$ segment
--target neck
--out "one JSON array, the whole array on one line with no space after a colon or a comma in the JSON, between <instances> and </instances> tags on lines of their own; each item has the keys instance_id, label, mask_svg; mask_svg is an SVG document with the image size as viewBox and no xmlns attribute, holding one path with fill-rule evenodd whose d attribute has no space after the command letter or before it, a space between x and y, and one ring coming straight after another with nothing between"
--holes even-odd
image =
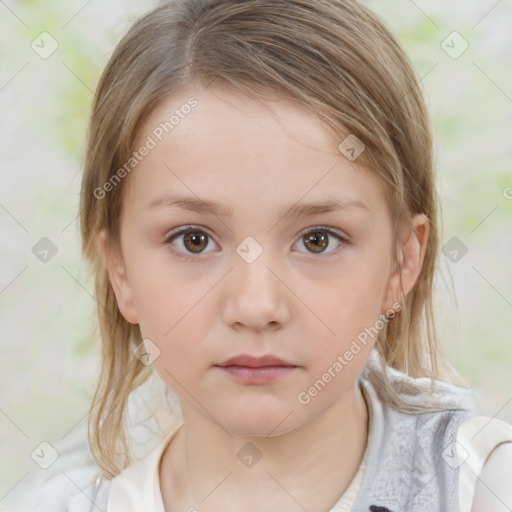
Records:
<instances>
[{"instance_id":1,"label":"neck","mask_svg":"<svg viewBox=\"0 0 512 512\"><path fill-rule=\"evenodd\" d=\"M232 435L199 411L182 403L184 423L168 447L162 458L161 477L162 495L166 512L195 509L200 512L220 510L227 512L243 510L249 511L276 510L319 512L329 510L347 489L361 464L366 447L368 430L367 408L359 387L355 385L328 409L312 420L284 434L262 437L242 437Z\"/></svg>"}]
</instances>

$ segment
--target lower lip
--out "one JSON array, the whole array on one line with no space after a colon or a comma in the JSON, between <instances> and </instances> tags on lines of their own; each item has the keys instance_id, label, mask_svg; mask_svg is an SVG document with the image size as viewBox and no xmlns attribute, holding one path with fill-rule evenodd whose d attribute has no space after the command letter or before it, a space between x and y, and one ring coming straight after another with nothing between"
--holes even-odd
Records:
<instances>
[{"instance_id":1,"label":"lower lip","mask_svg":"<svg viewBox=\"0 0 512 512\"><path fill-rule=\"evenodd\" d=\"M272 382L287 375L297 367L293 366L276 366L254 367L248 367L232 365L230 366L219 366L219 368L232 376L236 380L245 384L263 384Z\"/></svg>"}]
</instances>

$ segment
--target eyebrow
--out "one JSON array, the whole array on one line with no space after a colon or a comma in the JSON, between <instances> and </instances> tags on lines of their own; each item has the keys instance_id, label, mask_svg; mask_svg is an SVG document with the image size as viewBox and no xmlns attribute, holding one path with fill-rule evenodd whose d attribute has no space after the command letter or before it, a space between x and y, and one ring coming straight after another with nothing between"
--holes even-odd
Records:
<instances>
[{"instance_id":1,"label":"eyebrow","mask_svg":"<svg viewBox=\"0 0 512 512\"><path fill-rule=\"evenodd\" d=\"M176 194L158 196L148 204L147 209L151 209L162 206L171 207L176 207L185 210L202 214L208 214L223 217L232 217L233 208L208 200L203 200L195 197ZM287 215L292 215L300 217L305 217L337 211L354 210L359 210L363 212L372 213L367 205L360 201L350 197L341 197L339 198L329 198L323 201L315 203L296 203L288 207L281 211L279 216L283 217Z\"/></svg>"}]
</instances>

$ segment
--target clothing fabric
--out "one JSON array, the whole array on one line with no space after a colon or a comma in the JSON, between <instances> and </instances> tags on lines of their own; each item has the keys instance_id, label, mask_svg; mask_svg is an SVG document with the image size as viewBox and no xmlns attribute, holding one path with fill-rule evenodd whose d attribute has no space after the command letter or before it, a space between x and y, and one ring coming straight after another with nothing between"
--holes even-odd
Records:
<instances>
[{"instance_id":1,"label":"clothing fabric","mask_svg":"<svg viewBox=\"0 0 512 512\"><path fill-rule=\"evenodd\" d=\"M373 421L367 449L367 471L351 510L359 512L367 512L372 506L392 512L396 511L419 512L459 512L459 498L458 494L459 468L457 461L456 439L458 427L476 412L471 404L466 404L452 387L445 384L436 401L451 408L447 410L417 414L404 414L388 407L377 397L375 389L371 386L363 387L371 396Z\"/></svg>"},{"instance_id":2,"label":"clothing fabric","mask_svg":"<svg viewBox=\"0 0 512 512\"><path fill-rule=\"evenodd\" d=\"M418 414L407 414L392 409L382 398L382 369L375 350L358 382L368 409L369 419L368 441L363 460L349 487L329 512L440 512L469 512L476 480L488 455L502 442L512 442L512 426L500 420L478 416L472 390L437 381L430 402L444 410ZM83 422L60 442L52 443L59 453L57 461L46 470L40 469L23 479L0 502L1 512L153 512L165 512L159 485L159 461L165 449L183 423L178 398L174 397L167 416L162 414L162 397L168 388L156 374L129 398L129 431L137 461L110 481L100 478L100 471L93 459L87 443L87 424ZM432 382L428 379L413 379L387 366L389 383L410 406L424 404Z\"/></svg>"}]
</instances>

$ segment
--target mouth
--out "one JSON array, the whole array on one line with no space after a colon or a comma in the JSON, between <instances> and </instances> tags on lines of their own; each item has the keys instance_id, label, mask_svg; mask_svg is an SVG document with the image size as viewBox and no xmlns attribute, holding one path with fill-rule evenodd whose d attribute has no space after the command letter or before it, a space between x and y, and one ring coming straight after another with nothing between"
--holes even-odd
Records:
<instances>
[{"instance_id":1,"label":"mouth","mask_svg":"<svg viewBox=\"0 0 512 512\"><path fill-rule=\"evenodd\" d=\"M271 355L256 357L248 355L240 355L229 359L220 364L215 366L219 368L224 372L237 381L246 384L264 384L269 383L284 377L299 367L281 359Z\"/></svg>"},{"instance_id":2,"label":"mouth","mask_svg":"<svg viewBox=\"0 0 512 512\"><path fill-rule=\"evenodd\" d=\"M230 358L216 366L222 367L233 366L237 366L253 368L270 367L278 366L283 367L294 367L296 366L272 355L266 355L258 357L244 354Z\"/></svg>"}]
</instances>

